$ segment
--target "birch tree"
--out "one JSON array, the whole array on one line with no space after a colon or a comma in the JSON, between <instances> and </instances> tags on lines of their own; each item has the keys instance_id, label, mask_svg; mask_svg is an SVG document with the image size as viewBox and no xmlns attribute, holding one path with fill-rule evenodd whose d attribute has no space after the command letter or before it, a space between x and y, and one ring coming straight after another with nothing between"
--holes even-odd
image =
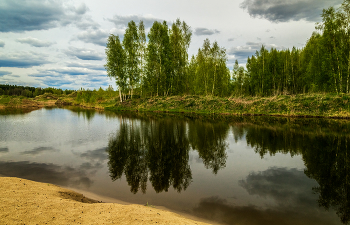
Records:
<instances>
[{"instance_id":1,"label":"birch tree","mask_svg":"<svg viewBox=\"0 0 350 225\"><path fill-rule=\"evenodd\" d=\"M126 75L128 79L128 83L131 89L131 98L132 98L134 87L137 83L138 82L140 77L139 64L138 52L139 44L139 38L138 36L137 27L134 21L130 21L125 32L124 38L123 40L123 44L126 56Z\"/></svg>"},{"instance_id":2,"label":"birch tree","mask_svg":"<svg viewBox=\"0 0 350 225\"><path fill-rule=\"evenodd\" d=\"M127 84L126 79L126 56L119 39L119 36L114 36L116 35L111 34L108 38L106 49L105 51L106 55L106 64L104 65L107 72L108 77L117 79L116 80L116 86L117 84L119 90L120 102L124 101L123 100L122 97L122 93L126 88Z\"/></svg>"}]
</instances>

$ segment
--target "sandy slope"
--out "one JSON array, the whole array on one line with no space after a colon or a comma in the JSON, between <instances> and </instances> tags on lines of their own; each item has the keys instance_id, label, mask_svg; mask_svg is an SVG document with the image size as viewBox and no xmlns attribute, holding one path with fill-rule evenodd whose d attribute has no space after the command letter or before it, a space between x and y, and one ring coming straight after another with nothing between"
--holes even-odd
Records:
<instances>
[{"instance_id":1,"label":"sandy slope","mask_svg":"<svg viewBox=\"0 0 350 225\"><path fill-rule=\"evenodd\" d=\"M5 177L0 177L0 224L207 224L191 220L174 213L146 206L136 205L124 205L113 203L102 203L85 197L81 194L51 184L35 182L19 178Z\"/></svg>"}]
</instances>

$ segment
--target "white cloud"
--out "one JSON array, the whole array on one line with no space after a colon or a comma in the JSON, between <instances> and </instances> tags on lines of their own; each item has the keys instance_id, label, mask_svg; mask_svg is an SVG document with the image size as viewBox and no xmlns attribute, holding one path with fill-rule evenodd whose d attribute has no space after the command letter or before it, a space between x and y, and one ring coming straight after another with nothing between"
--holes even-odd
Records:
<instances>
[{"instance_id":1,"label":"white cloud","mask_svg":"<svg viewBox=\"0 0 350 225\"><path fill-rule=\"evenodd\" d=\"M211 30L212 29L202 28L196 28L194 34L198 36L205 35L209 35L218 34L221 32L215 29Z\"/></svg>"},{"instance_id":2,"label":"white cloud","mask_svg":"<svg viewBox=\"0 0 350 225\"><path fill-rule=\"evenodd\" d=\"M75 57L82 60L100 60L104 59L104 54L93 49L79 48L74 47L70 47L66 50L64 50L64 53L69 56Z\"/></svg>"},{"instance_id":3,"label":"white cloud","mask_svg":"<svg viewBox=\"0 0 350 225\"><path fill-rule=\"evenodd\" d=\"M55 43L53 42L43 41L36 38L28 37L26 38L20 38L16 39L17 42L22 43L28 44L35 47L49 47Z\"/></svg>"},{"instance_id":4,"label":"white cloud","mask_svg":"<svg viewBox=\"0 0 350 225\"><path fill-rule=\"evenodd\" d=\"M82 32L77 35L77 39L82 41L86 43L91 43L102 46L106 46L108 35L109 37L109 32L106 31L101 29L97 29L99 30L90 30Z\"/></svg>"},{"instance_id":5,"label":"white cloud","mask_svg":"<svg viewBox=\"0 0 350 225\"><path fill-rule=\"evenodd\" d=\"M47 59L47 55L45 54L38 53L34 52L19 52L21 53L4 54L0 54L0 67L12 67L23 68L27 68L35 66L38 66L49 63L51 62Z\"/></svg>"}]
</instances>

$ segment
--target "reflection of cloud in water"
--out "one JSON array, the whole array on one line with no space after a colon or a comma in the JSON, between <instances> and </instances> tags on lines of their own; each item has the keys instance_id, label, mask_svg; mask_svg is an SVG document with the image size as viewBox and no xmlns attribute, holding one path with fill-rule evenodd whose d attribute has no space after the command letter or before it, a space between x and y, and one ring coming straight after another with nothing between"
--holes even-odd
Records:
<instances>
[{"instance_id":1,"label":"reflection of cloud in water","mask_svg":"<svg viewBox=\"0 0 350 225\"><path fill-rule=\"evenodd\" d=\"M64 167L52 164L40 163L31 163L27 161L13 162L4 162L0 161L0 170L1 175L5 176L14 177L18 177L35 181L51 183L64 186L72 186L83 185L88 187L94 182L86 176L85 172L77 170L71 167Z\"/></svg>"},{"instance_id":2,"label":"reflection of cloud in water","mask_svg":"<svg viewBox=\"0 0 350 225\"><path fill-rule=\"evenodd\" d=\"M270 197L276 200L279 205L292 204L296 204L300 207L301 206L315 206L317 202L317 196L312 193L312 187L317 185L316 181L308 178L306 176L302 171L295 169L280 168L272 167L265 171L250 174L245 181L240 181L239 183L242 187L246 189L250 195L257 195L265 198Z\"/></svg>"},{"instance_id":3,"label":"reflection of cloud in water","mask_svg":"<svg viewBox=\"0 0 350 225\"><path fill-rule=\"evenodd\" d=\"M103 147L95 150L90 150L85 152L79 155L83 158L89 159L90 160L94 160L103 161L108 159L108 153L106 151L107 147Z\"/></svg>"},{"instance_id":4,"label":"reflection of cloud in water","mask_svg":"<svg viewBox=\"0 0 350 225\"><path fill-rule=\"evenodd\" d=\"M39 147L35 148L33 150L25 151L20 154L24 155L37 155L44 152L50 152L57 151L57 150L51 147Z\"/></svg>"},{"instance_id":5,"label":"reflection of cloud in water","mask_svg":"<svg viewBox=\"0 0 350 225\"><path fill-rule=\"evenodd\" d=\"M5 153L9 152L9 148L5 147L4 148L0 148L0 153Z\"/></svg>"},{"instance_id":6,"label":"reflection of cloud in water","mask_svg":"<svg viewBox=\"0 0 350 225\"><path fill-rule=\"evenodd\" d=\"M191 150L190 154L189 155L189 162L190 164L194 163L198 163L202 164L203 163L203 159L200 158L197 151L196 153L195 150Z\"/></svg>"},{"instance_id":7,"label":"reflection of cloud in water","mask_svg":"<svg viewBox=\"0 0 350 225\"><path fill-rule=\"evenodd\" d=\"M337 221L337 218L331 216L318 210L317 205L311 210L306 211L301 210L297 210L297 208L279 207L275 207L264 209L252 205L244 206L237 206L228 204L226 200L216 196L202 199L197 207L193 210L195 215L209 220L213 220L225 224L236 225L234 224L255 225L302 225L306 224L311 225L325 225L334 224L334 221Z\"/></svg>"},{"instance_id":8,"label":"reflection of cloud in water","mask_svg":"<svg viewBox=\"0 0 350 225\"><path fill-rule=\"evenodd\" d=\"M79 169L83 170L90 171L89 173L91 174L95 174L99 168L100 169L103 168L103 164L98 162L99 163L94 163L86 162L81 165L80 165Z\"/></svg>"},{"instance_id":9,"label":"reflection of cloud in water","mask_svg":"<svg viewBox=\"0 0 350 225\"><path fill-rule=\"evenodd\" d=\"M262 225L269 224L267 225L282 224L288 225L305 224L335 224L339 221L335 214L331 214L318 207L317 200L317 196L312 194L312 187L316 185L315 181L306 177L303 172L296 169L278 168L274 167L262 172L249 174L245 181L239 181L240 185L247 190L250 195L257 195L264 198L272 198L276 201L276 205L267 205L266 208L261 208L254 205L242 206L231 205L225 199L215 196L201 199L198 205L193 211L197 216L227 224Z\"/></svg>"}]
</instances>

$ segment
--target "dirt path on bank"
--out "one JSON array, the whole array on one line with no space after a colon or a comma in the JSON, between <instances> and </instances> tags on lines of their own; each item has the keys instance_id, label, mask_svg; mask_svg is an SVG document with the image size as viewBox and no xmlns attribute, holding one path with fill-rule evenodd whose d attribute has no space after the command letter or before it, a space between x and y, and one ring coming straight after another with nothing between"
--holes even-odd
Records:
<instances>
[{"instance_id":1,"label":"dirt path on bank","mask_svg":"<svg viewBox=\"0 0 350 225\"><path fill-rule=\"evenodd\" d=\"M208 223L200 222L188 219L177 214L148 206L136 205L123 205L115 203L101 203L95 200L89 199L80 194L73 191L50 184L31 181L24 179L9 177L0 177L0 224L189 224L194 224L203 225Z\"/></svg>"}]
</instances>

